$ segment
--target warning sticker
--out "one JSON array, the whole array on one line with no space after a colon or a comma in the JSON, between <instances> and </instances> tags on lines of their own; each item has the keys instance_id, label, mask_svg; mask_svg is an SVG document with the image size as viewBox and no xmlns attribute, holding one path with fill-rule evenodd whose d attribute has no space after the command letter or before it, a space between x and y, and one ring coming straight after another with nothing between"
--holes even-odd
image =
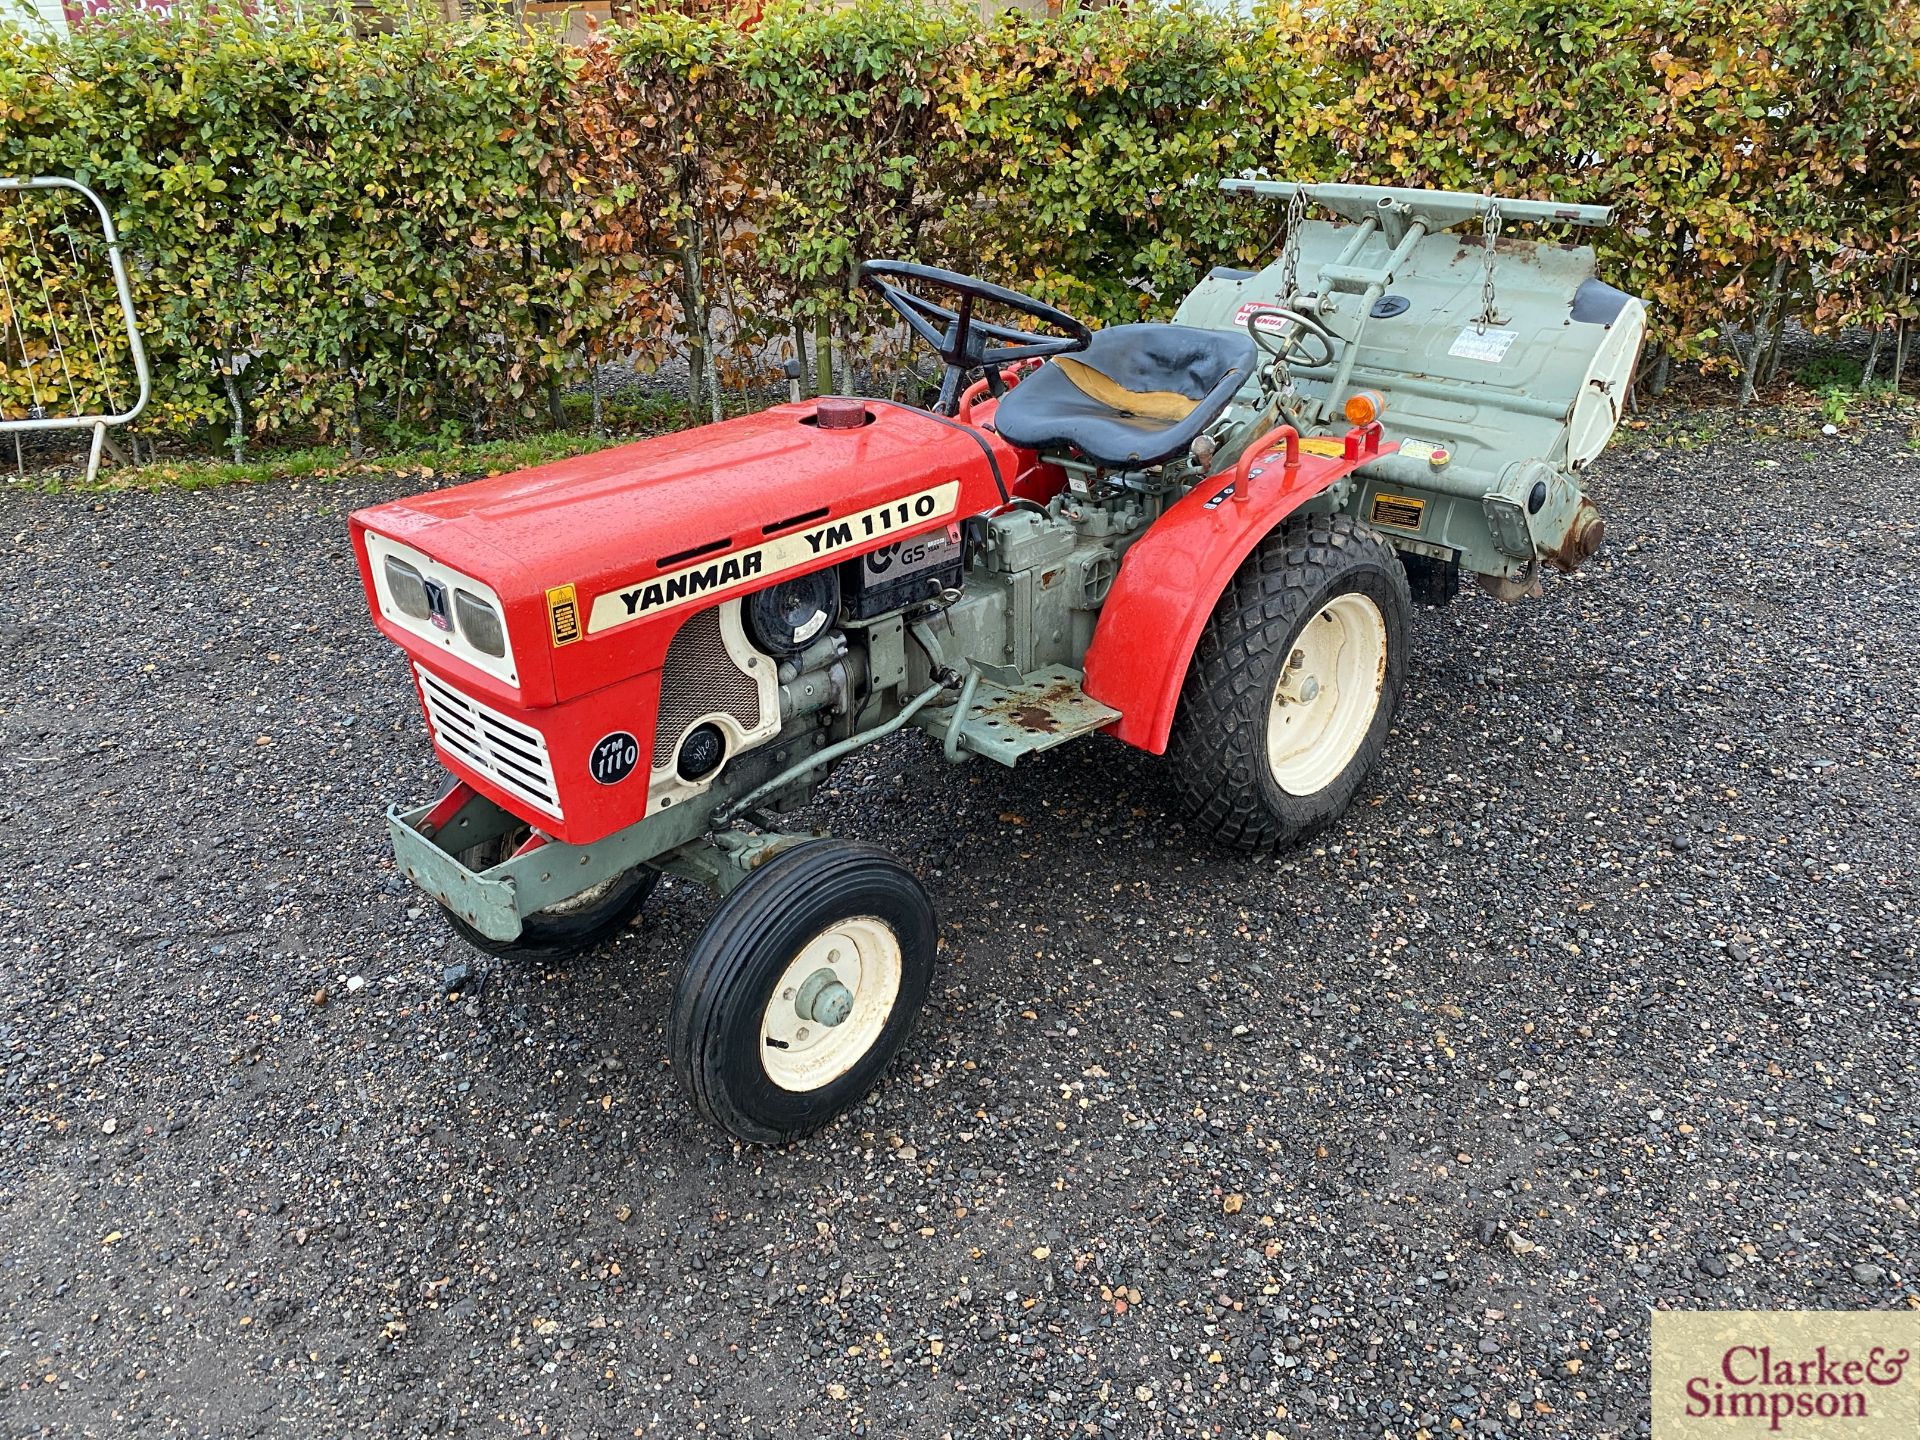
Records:
<instances>
[{"instance_id":1,"label":"warning sticker","mask_svg":"<svg viewBox=\"0 0 1920 1440\"><path fill-rule=\"evenodd\" d=\"M547 597L553 646L558 647L581 639L580 619L575 587L571 583L548 589Z\"/></svg>"},{"instance_id":2,"label":"warning sticker","mask_svg":"<svg viewBox=\"0 0 1920 1440\"><path fill-rule=\"evenodd\" d=\"M1308 436L1301 439L1299 443L1300 449L1306 453L1335 458L1343 457L1345 453L1345 443L1342 438L1331 436Z\"/></svg>"},{"instance_id":3,"label":"warning sticker","mask_svg":"<svg viewBox=\"0 0 1920 1440\"><path fill-rule=\"evenodd\" d=\"M1519 337L1519 332L1509 329L1488 328L1482 332L1473 325L1464 326L1448 350L1450 356L1498 364Z\"/></svg>"},{"instance_id":4,"label":"warning sticker","mask_svg":"<svg viewBox=\"0 0 1920 1440\"><path fill-rule=\"evenodd\" d=\"M1370 515L1371 522L1377 525L1385 525L1417 531L1422 523L1425 501L1419 498L1377 493L1373 500Z\"/></svg>"},{"instance_id":5,"label":"warning sticker","mask_svg":"<svg viewBox=\"0 0 1920 1440\"><path fill-rule=\"evenodd\" d=\"M1450 461L1451 455L1447 447L1439 443L1416 439L1409 437L1401 441L1398 453L1403 456L1425 461L1436 468L1444 466Z\"/></svg>"}]
</instances>

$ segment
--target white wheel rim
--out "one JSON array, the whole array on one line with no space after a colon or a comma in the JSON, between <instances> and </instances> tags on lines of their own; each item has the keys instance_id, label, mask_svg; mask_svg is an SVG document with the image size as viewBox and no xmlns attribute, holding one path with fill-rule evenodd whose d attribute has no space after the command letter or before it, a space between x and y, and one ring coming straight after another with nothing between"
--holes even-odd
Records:
<instances>
[{"instance_id":1,"label":"white wheel rim","mask_svg":"<svg viewBox=\"0 0 1920 1440\"><path fill-rule=\"evenodd\" d=\"M890 925L872 916L842 920L816 935L784 970L764 1009L760 1030L760 1059L765 1074L777 1087L790 1092L807 1092L829 1084L847 1073L879 1040L899 996L903 965L900 941ZM811 997L808 984L816 995L827 983L842 986L851 994L851 1006L839 1024L825 1023L800 1007Z\"/></svg>"},{"instance_id":2,"label":"white wheel rim","mask_svg":"<svg viewBox=\"0 0 1920 1440\"><path fill-rule=\"evenodd\" d=\"M1310 796L1324 789L1342 773L1359 750L1379 708L1387 664L1387 631L1381 611L1371 599L1356 592L1335 596L1310 619L1295 638L1271 697L1267 727L1267 754L1271 773L1281 789L1292 795Z\"/></svg>"}]
</instances>

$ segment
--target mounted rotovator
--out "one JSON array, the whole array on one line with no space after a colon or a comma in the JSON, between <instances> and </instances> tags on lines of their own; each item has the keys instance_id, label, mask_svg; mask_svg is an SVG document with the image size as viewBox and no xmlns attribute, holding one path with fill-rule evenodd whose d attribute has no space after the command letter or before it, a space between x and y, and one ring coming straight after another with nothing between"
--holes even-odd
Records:
<instances>
[{"instance_id":1,"label":"mounted rotovator","mask_svg":"<svg viewBox=\"0 0 1920 1440\"><path fill-rule=\"evenodd\" d=\"M1645 331L1645 306L1595 277L1595 252L1588 246L1510 239L1508 224L1596 228L1611 223L1609 208L1380 187L1227 180L1221 189L1287 203L1290 222L1282 255L1259 272L1216 269L1183 302L1175 318L1182 324L1245 332L1273 348L1295 341L1281 411L1306 433L1338 425L1356 394L1380 395L1398 450L1360 466L1348 510L1374 526L1404 555L1419 599L1449 599L1461 570L1506 600L1536 589L1540 563L1571 571L1598 549L1605 527L1579 484L1582 469L1599 455L1623 414ZM1308 218L1316 205L1347 223Z\"/></svg>"},{"instance_id":2,"label":"mounted rotovator","mask_svg":"<svg viewBox=\"0 0 1920 1440\"><path fill-rule=\"evenodd\" d=\"M1576 481L1615 423L1642 327L1640 305L1593 281L1589 252L1494 243L1501 217L1590 225L1605 211L1406 191L1264 187L1304 207L1309 194L1348 223L1295 223L1282 259L1261 273L1218 272L1181 306L1178 323L1090 328L1052 306L976 278L906 262L870 261L860 275L946 368L937 398L927 407L833 396L374 507L352 521L375 623L408 654L436 752L455 782L437 801L389 810L396 862L476 945L529 959L579 951L621 933L664 871L708 885L721 896L677 983L665 1043L698 1108L738 1138L765 1142L804 1134L863 1098L904 1038L937 968L934 906L912 870L872 847L778 828L847 755L912 725L942 759L1012 765L1096 731L1166 760L1192 836L1269 853L1339 819L1387 744L1414 634L1408 569L1426 598L1445 599L1464 568L1510 596L1529 589L1540 563L1576 565L1601 534ZM1486 244L1439 233L1461 223L1481 228Z\"/></svg>"}]
</instances>

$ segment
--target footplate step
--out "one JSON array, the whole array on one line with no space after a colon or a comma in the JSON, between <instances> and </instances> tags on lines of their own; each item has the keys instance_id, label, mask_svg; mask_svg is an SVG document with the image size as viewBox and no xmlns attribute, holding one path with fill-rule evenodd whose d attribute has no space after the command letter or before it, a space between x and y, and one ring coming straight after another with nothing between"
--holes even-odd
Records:
<instances>
[{"instance_id":1,"label":"footplate step","mask_svg":"<svg viewBox=\"0 0 1920 1440\"><path fill-rule=\"evenodd\" d=\"M1025 755L1042 751L1105 726L1120 718L1120 712L1087 696L1081 689L1082 672L1066 665L1052 665L1033 672L1016 683L1002 684L984 677L973 690L972 699L957 735L959 748L1012 767ZM928 710L921 724L935 736L944 736L954 721L955 705Z\"/></svg>"}]
</instances>

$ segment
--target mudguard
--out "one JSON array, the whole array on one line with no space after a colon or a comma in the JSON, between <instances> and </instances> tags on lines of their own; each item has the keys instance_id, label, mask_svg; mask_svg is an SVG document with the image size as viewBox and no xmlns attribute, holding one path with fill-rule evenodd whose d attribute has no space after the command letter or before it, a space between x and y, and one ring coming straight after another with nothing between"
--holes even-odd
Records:
<instances>
[{"instance_id":1,"label":"mudguard","mask_svg":"<svg viewBox=\"0 0 1920 1440\"><path fill-rule=\"evenodd\" d=\"M1085 694L1122 712L1107 733L1156 755L1165 751L1186 672L1203 629L1227 582L1258 543L1300 506L1394 445L1381 446L1378 423L1348 433L1341 454L1301 453L1297 440L1280 441L1285 426L1252 445L1235 469L1212 476L1172 506L1126 554L1098 620L1084 666Z\"/></svg>"}]
</instances>

